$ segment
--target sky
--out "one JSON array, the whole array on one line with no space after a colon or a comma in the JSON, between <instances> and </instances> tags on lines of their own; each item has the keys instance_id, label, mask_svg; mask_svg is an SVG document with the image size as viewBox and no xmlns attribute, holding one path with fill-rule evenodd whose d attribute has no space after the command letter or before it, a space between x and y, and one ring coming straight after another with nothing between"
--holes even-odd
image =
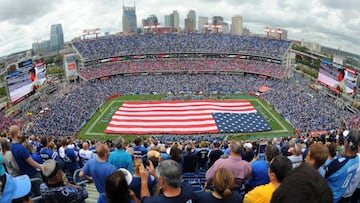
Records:
<instances>
[{"instance_id":1,"label":"sky","mask_svg":"<svg viewBox=\"0 0 360 203\"><path fill-rule=\"evenodd\" d=\"M265 35L264 28L268 26L282 28L288 30L288 39L311 41L319 43L323 46L339 49L360 55L360 0L341 1L337 0L182 0L136 0L136 10L138 27L141 26L141 20L152 14L157 16L162 25L164 21L164 16L169 14L176 9L180 15L180 27L184 26L184 20L189 10L195 10L197 16L206 16L210 19L214 16L221 16L230 24L232 15L243 15L243 26L249 28L251 32ZM125 1L125 6L133 6L133 0L0 0L0 56L5 56L15 52L31 49L32 43L50 39L50 28L52 24L62 23L65 42L81 35L83 29L100 28L102 33L107 32L113 34L122 31L122 11L123 1Z\"/></svg>"}]
</instances>

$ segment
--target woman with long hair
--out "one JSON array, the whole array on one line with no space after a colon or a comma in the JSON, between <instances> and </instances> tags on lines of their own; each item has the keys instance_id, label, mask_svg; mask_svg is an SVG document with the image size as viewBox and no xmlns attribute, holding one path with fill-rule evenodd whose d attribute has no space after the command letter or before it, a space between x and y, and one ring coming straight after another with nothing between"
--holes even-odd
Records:
<instances>
[{"instance_id":1,"label":"woman with long hair","mask_svg":"<svg viewBox=\"0 0 360 203\"><path fill-rule=\"evenodd\" d=\"M211 192L202 192L196 193L196 203L225 203L242 202L243 197L236 191L233 191L234 183L235 185L235 180L233 175L231 171L225 168L221 168L216 171L214 176L212 180L213 187L213 191Z\"/></svg>"}]
</instances>

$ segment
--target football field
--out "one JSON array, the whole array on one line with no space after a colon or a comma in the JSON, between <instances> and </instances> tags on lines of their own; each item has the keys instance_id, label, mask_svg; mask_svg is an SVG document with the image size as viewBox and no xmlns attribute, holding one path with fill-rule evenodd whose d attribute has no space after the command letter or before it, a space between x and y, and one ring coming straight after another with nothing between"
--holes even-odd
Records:
<instances>
[{"instance_id":1,"label":"football field","mask_svg":"<svg viewBox=\"0 0 360 203\"><path fill-rule=\"evenodd\" d=\"M115 98L105 103L98 110L88 122L86 123L78 134L78 138L85 139L112 140L120 135L105 134L104 132L111 119L113 115L125 101L158 101L166 95L127 95ZM271 106L264 101L256 97L245 95L227 95L223 98L219 97L219 98L229 100L227 99L247 100L255 107L257 111L264 119L270 126L272 130L266 132L244 133L236 133L228 134L232 136L232 139L248 139L267 138L276 136L278 137L282 136L293 135L294 130L283 117L276 112ZM132 139L135 135L121 135L127 138Z\"/></svg>"}]
</instances>

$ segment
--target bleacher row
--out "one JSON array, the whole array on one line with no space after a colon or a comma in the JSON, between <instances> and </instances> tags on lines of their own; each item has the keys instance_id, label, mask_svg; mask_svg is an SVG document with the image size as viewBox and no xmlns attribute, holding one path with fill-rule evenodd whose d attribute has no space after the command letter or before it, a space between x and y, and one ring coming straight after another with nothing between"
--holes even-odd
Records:
<instances>
[{"instance_id":1,"label":"bleacher row","mask_svg":"<svg viewBox=\"0 0 360 203\"><path fill-rule=\"evenodd\" d=\"M79 74L84 78L88 80L114 75L122 74L151 73L167 73L186 72L190 73L209 72L218 72L241 73L247 72L269 76L275 78L281 78L287 75L289 70L280 64L271 63L262 61L258 61L241 59L194 59L152 59L140 60L118 61L98 64L85 67L79 70Z\"/></svg>"},{"instance_id":2,"label":"bleacher row","mask_svg":"<svg viewBox=\"0 0 360 203\"><path fill-rule=\"evenodd\" d=\"M140 35L114 36L102 37L98 39L92 39L73 42L73 45L77 50L85 61L89 61L106 58L130 55L145 54L184 53L233 53L246 54L269 57L277 58L281 59L289 48L292 43L289 41L251 36L245 36L222 34L163 34L161 35Z\"/></svg>"}]
</instances>

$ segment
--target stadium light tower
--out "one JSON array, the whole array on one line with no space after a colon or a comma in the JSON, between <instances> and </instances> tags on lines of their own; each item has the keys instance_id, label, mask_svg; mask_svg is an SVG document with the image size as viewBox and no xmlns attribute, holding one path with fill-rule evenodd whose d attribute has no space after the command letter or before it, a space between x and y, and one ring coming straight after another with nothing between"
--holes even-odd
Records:
<instances>
[{"instance_id":1,"label":"stadium light tower","mask_svg":"<svg viewBox=\"0 0 360 203\"><path fill-rule=\"evenodd\" d=\"M98 35L100 34L100 28L96 28L92 29L87 29L83 30L83 35L82 33L83 39L84 40L85 40L85 36L90 35L96 35L96 39L98 39Z\"/></svg>"},{"instance_id":2,"label":"stadium light tower","mask_svg":"<svg viewBox=\"0 0 360 203\"><path fill-rule=\"evenodd\" d=\"M206 35L209 31L209 27L211 30L215 30L215 31L216 35L218 32L219 34L222 29L222 25L218 23L213 23L215 24L209 23L205 23L204 27L205 29L205 31Z\"/></svg>"},{"instance_id":3,"label":"stadium light tower","mask_svg":"<svg viewBox=\"0 0 360 203\"><path fill-rule=\"evenodd\" d=\"M266 27L264 31L265 31L267 35L267 39L268 38L272 37L272 33L274 33L278 34L279 38L280 41L282 38L283 30L280 28L275 29L270 27Z\"/></svg>"}]
</instances>

